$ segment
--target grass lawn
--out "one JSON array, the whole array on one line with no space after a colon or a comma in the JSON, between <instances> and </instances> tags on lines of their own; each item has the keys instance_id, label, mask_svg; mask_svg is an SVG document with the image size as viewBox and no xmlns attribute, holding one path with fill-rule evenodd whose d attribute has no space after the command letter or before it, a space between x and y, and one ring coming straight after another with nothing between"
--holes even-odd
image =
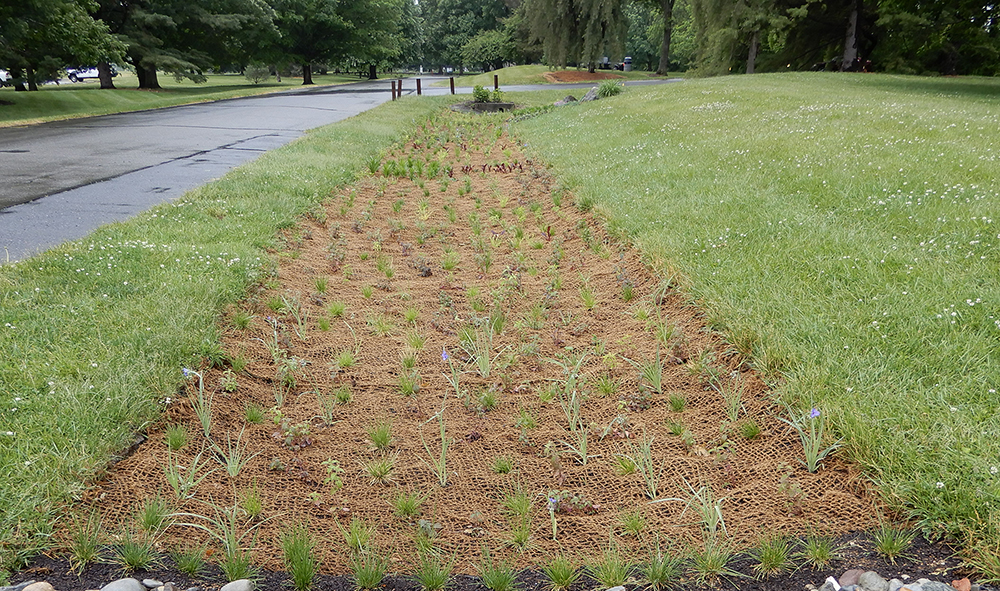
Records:
<instances>
[{"instance_id":1,"label":"grass lawn","mask_svg":"<svg viewBox=\"0 0 1000 591\"><path fill-rule=\"evenodd\" d=\"M832 419L847 455L863 465L889 501L931 534L951 535L972 545L967 557L984 569L1000 575L1000 403L1000 206L1000 80L799 73L715 78L665 86L629 89L619 97L563 109L516 125L516 131L583 202L604 210L613 226L632 237L665 272L674 274L708 311L709 321L774 382L783 401L807 409L815 406Z\"/></svg>"},{"instance_id":2,"label":"grass lawn","mask_svg":"<svg viewBox=\"0 0 1000 591\"><path fill-rule=\"evenodd\" d=\"M301 87L301 78L283 78L280 84L273 79L254 85L241 75L209 75L206 84L196 84L186 79L179 82L167 74L160 77L161 91L138 90L136 75L127 72L115 77L116 90L100 90L97 80L78 83L65 82L59 85L43 85L38 92L16 92L10 87L0 88L0 127L148 109L267 93ZM356 76L330 75L313 76L316 84L340 84L359 81Z\"/></svg>"},{"instance_id":3,"label":"grass lawn","mask_svg":"<svg viewBox=\"0 0 1000 591\"><path fill-rule=\"evenodd\" d=\"M501 89L505 86L536 84L551 84L541 75L546 72L555 71L553 67L542 65L523 65L509 67L476 75L462 76L455 76L456 87L472 87L477 85L492 88L495 74L498 78ZM610 70L605 72L625 77L628 80L643 80L653 78L661 78L650 72L642 71L622 72ZM442 81L434 83L435 86L447 86L449 81ZM575 68L567 68L572 72Z\"/></svg>"}]
</instances>

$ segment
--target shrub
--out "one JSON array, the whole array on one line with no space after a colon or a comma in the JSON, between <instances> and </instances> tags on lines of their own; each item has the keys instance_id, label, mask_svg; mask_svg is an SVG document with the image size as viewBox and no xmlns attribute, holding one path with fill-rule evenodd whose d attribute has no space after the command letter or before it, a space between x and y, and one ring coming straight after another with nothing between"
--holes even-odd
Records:
<instances>
[{"instance_id":1,"label":"shrub","mask_svg":"<svg viewBox=\"0 0 1000 591\"><path fill-rule=\"evenodd\" d=\"M490 92L483 87L478 85L473 88L473 101L477 103L485 103L490 101Z\"/></svg>"},{"instance_id":2,"label":"shrub","mask_svg":"<svg viewBox=\"0 0 1000 591\"><path fill-rule=\"evenodd\" d=\"M253 64L246 67L244 71L245 78L253 84L258 84L270 78L270 72L268 66L261 64Z\"/></svg>"},{"instance_id":3,"label":"shrub","mask_svg":"<svg viewBox=\"0 0 1000 591\"><path fill-rule=\"evenodd\" d=\"M624 89L624 85L614 80L604 80L598 87L598 96L602 98L606 98L620 94Z\"/></svg>"}]
</instances>

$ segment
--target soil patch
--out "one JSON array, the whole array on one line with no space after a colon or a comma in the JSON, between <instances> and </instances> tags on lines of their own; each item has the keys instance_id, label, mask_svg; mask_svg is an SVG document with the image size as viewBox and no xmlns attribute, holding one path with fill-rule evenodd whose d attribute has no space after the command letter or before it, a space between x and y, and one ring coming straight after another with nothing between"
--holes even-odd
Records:
<instances>
[{"instance_id":1,"label":"soil patch","mask_svg":"<svg viewBox=\"0 0 1000 591\"><path fill-rule=\"evenodd\" d=\"M527 159L495 118L448 113L418 127L405 144L389 152L375 174L338 193L282 237L276 264L251 295L222 320L222 350L208 357L178 399L166 400L163 418L148 429L148 439L87 493L80 511L97 510L114 539L139 535L138 512L154 497L168 501L173 511L214 517L234 506L255 565L272 572L282 569L281 535L293 524L306 524L317 540L323 574L344 575L349 568L342 530L357 519L374 529L369 546L390 557L392 572L412 573L419 547L429 543L456 559L456 573L471 574L484 546L519 568L536 567L562 552L581 562L598 558L611 540L632 561L644 560L656 538L678 551L702 547L709 524L699 519L697 498L707 499L724 517L713 533L735 550L751 547L764 534L837 536L875 526L881 506L858 470L833 456L814 474L803 469L800 437L781 420L768 388L741 355L707 326L700 308L649 269L636 249L608 235L600 221L574 207L574 198L543 167ZM225 550L203 530L175 523L157 536L157 548L195 548L219 558ZM205 437L194 404L202 387L211 404L210 437ZM245 465L232 477L224 470L225 457L244 447ZM422 499L418 514L402 515L395 503L403 494ZM527 514L517 516L506 506L518 490L528 498ZM391 442L379 450L372 435L379 425L391 425ZM191 487L183 491L166 475L194 471ZM183 427L187 443L172 451L166 441ZM444 470L435 469L442 456L442 429L448 445ZM372 474L378 462L392 467L382 479ZM176 518L214 528L206 519Z\"/></svg>"},{"instance_id":2,"label":"soil patch","mask_svg":"<svg viewBox=\"0 0 1000 591\"><path fill-rule=\"evenodd\" d=\"M611 79L621 79L625 76L600 71L592 73L585 70L560 70L556 71L543 73L542 76L551 83L583 82L592 81L597 81Z\"/></svg>"}]
</instances>

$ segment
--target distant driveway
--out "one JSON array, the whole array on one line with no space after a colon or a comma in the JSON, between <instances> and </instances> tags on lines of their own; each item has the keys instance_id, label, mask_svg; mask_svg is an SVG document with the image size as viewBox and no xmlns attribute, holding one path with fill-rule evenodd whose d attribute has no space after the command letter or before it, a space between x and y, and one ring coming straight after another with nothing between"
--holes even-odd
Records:
<instances>
[{"instance_id":1,"label":"distant driveway","mask_svg":"<svg viewBox=\"0 0 1000 591\"><path fill-rule=\"evenodd\" d=\"M123 220L220 176L235 167L300 137L309 129L342 120L391 100L389 79L336 86L303 88L260 96L10 128L0 128L0 264L15 261L70 240L81 238L104 223ZM429 86L437 77L422 77L424 94L445 95L449 89ZM551 89L552 85L503 87L508 91ZM406 94L414 93L414 80L405 80ZM592 85L558 85L568 89ZM472 90L458 89L464 95Z\"/></svg>"}]
</instances>

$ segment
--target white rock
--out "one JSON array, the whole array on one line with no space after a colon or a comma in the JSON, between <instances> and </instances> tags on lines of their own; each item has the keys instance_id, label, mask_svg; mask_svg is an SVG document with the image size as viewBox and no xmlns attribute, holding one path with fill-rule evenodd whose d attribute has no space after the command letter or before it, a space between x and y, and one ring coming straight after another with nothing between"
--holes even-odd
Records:
<instances>
[{"instance_id":1,"label":"white rock","mask_svg":"<svg viewBox=\"0 0 1000 591\"><path fill-rule=\"evenodd\" d=\"M46 582L37 582L24 587L22 591L54 591L52 585Z\"/></svg>"},{"instance_id":2,"label":"white rock","mask_svg":"<svg viewBox=\"0 0 1000 591\"><path fill-rule=\"evenodd\" d=\"M101 591L147 591L146 587L141 584L138 580L131 578L124 578L112 582L101 588Z\"/></svg>"},{"instance_id":3,"label":"white rock","mask_svg":"<svg viewBox=\"0 0 1000 591\"><path fill-rule=\"evenodd\" d=\"M241 579L229 583L222 587L219 591L254 591L254 585L252 581L245 579Z\"/></svg>"}]
</instances>

